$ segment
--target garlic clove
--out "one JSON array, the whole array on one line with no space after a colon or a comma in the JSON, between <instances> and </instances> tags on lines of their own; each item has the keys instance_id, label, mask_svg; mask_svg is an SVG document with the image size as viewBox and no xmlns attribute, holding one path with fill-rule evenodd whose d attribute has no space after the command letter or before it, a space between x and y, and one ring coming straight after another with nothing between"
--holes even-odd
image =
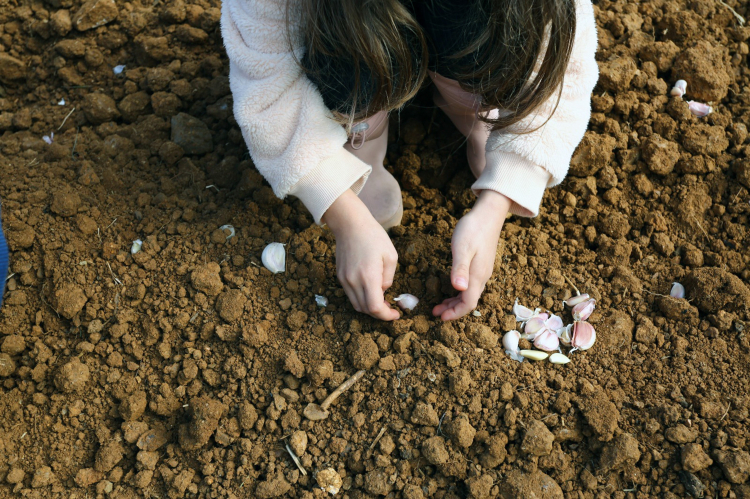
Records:
<instances>
[{"instance_id":1,"label":"garlic clove","mask_svg":"<svg viewBox=\"0 0 750 499\"><path fill-rule=\"evenodd\" d=\"M275 274L285 272L285 264L286 252L282 243L271 243L266 246L262 253L261 258L263 265L270 271Z\"/></svg>"},{"instance_id":2,"label":"garlic clove","mask_svg":"<svg viewBox=\"0 0 750 499\"><path fill-rule=\"evenodd\" d=\"M549 358L550 362L554 364L566 364L570 362L570 360L568 357L561 353L553 353Z\"/></svg>"},{"instance_id":3,"label":"garlic clove","mask_svg":"<svg viewBox=\"0 0 750 499\"><path fill-rule=\"evenodd\" d=\"M143 243L141 239L137 239L132 242L131 249L131 254L134 255L139 252L141 251Z\"/></svg>"},{"instance_id":4,"label":"garlic clove","mask_svg":"<svg viewBox=\"0 0 750 499\"><path fill-rule=\"evenodd\" d=\"M569 346L571 342L573 324L569 324L569 325L559 329L556 332L560 340L560 342L567 346Z\"/></svg>"},{"instance_id":5,"label":"garlic clove","mask_svg":"<svg viewBox=\"0 0 750 499\"><path fill-rule=\"evenodd\" d=\"M315 300L317 305L321 307L326 307L328 304L328 299L324 296L319 295L315 295Z\"/></svg>"},{"instance_id":6,"label":"garlic clove","mask_svg":"<svg viewBox=\"0 0 750 499\"><path fill-rule=\"evenodd\" d=\"M593 298L580 303L573 307L572 312L573 317L575 321L583 321L589 318L589 317L594 310L596 301Z\"/></svg>"},{"instance_id":7,"label":"garlic clove","mask_svg":"<svg viewBox=\"0 0 750 499\"><path fill-rule=\"evenodd\" d=\"M532 318L538 315L540 311L538 308L533 311L524 306L519 304L517 298L513 307L513 313L515 314L517 322L526 322Z\"/></svg>"},{"instance_id":8,"label":"garlic clove","mask_svg":"<svg viewBox=\"0 0 750 499\"><path fill-rule=\"evenodd\" d=\"M589 295L584 293L584 294L577 295L573 297L572 297L566 301L563 301L563 304L569 306L569 307L573 307L578 304L589 299L590 297Z\"/></svg>"},{"instance_id":9,"label":"garlic clove","mask_svg":"<svg viewBox=\"0 0 750 499\"><path fill-rule=\"evenodd\" d=\"M503 336L503 346L506 351L513 352L519 352L519 341L521 336L519 332L515 330L511 330Z\"/></svg>"},{"instance_id":10,"label":"garlic clove","mask_svg":"<svg viewBox=\"0 0 750 499\"><path fill-rule=\"evenodd\" d=\"M545 320L540 316L536 316L538 317L534 317L527 321L523 327L524 332L528 335L532 336L545 327Z\"/></svg>"},{"instance_id":11,"label":"garlic clove","mask_svg":"<svg viewBox=\"0 0 750 499\"><path fill-rule=\"evenodd\" d=\"M563 327L564 327L563 321L560 317L555 315L550 315L549 319L545 320L544 325L548 328L555 331Z\"/></svg>"},{"instance_id":12,"label":"garlic clove","mask_svg":"<svg viewBox=\"0 0 750 499\"><path fill-rule=\"evenodd\" d=\"M227 241L233 237L235 236L236 232L235 233L235 228L231 225L225 224L227 225L222 225L219 229L223 231L224 230L229 230L230 233L226 238Z\"/></svg>"},{"instance_id":13,"label":"garlic clove","mask_svg":"<svg viewBox=\"0 0 750 499\"><path fill-rule=\"evenodd\" d=\"M416 307L419 302L419 299L413 295L409 294L402 294L394 298L400 308L411 311Z\"/></svg>"},{"instance_id":14,"label":"garlic clove","mask_svg":"<svg viewBox=\"0 0 750 499\"><path fill-rule=\"evenodd\" d=\"M688 105L689 109L695 116L700 117L698 118L707 116L713 112L712 107L706 104L694 101L688 101Z\"/></svg>"},{"instance_id":15,"label":"garlic clove","mask_svg":"<svg viewBox=\"0 0 750 499\"><path fill-rule=\"evenodd\" d=\"M684 299L685 295L685 289L683 285L677 282L674 282L670 292L670 296L673 298L682 299Z\"/></svg>"},{"instance_id":16,"label":"garlic clove","mask_svg":"<svg viewBox=\"0 0 750 499\"><path fill-rule=\"evenodd\" d=\"M589 323L585 321L575 321L573 328L573 334L571 342L571 346L575 349L586 350L592 347L596 340L596 333L594 327Z\"/></svg>"},{"instance_id":17,"label":"garlic clove","mask_svg":"<svg viewBox=\"0 0 750 499\"><path fill-rule=\"evenodd\" d=\"M676 97L682 97L686 93L687 83L685 80L678 80L670 91L670 95Z\"/></svg>"},{"instance_id":18,"label":"garlic clove","mask_svg":"<svg viewBox=\"0 0 750 499\"><path fill-rule=\"evenodd\" d=\"M560 341L556 333L550 329L546 329L535 337L534 342L534 346L540 350L546 351L548 352L558 350Z\"/></svg>"},{"instance_id":19,"label":"garlic clove","mask_svg":"<svg viewBox=\"0 0 750 499\"><path fill-rule=\"evenodd\" d=\"M533 360L543 360L549 357L549 353L537 350L520 350L520 355L526 358Z\"/></svg>"}]
</instances>

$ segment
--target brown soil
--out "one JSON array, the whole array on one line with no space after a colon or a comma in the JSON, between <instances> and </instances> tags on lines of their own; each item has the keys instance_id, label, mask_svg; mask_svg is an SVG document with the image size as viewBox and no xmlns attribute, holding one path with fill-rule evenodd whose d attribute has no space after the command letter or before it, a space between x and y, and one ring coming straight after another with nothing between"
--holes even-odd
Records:
<instances>
[{"instance_id":1,"label":"brown soil","mask_svg":"<svg viewBox=\"0 0 750 499\"><path fill-rule=\"evenodd\" d=\"M749 27L741 27L727 5L711 0L598 1L596 7L600 36L601 81L594 94L591 127L573 159L570 178L546 194L539 218L507 220L494 273L475 315L444 325L430 317L431 306L450 294L450 230L472 203L471 177L458 134L424 94L393 123L388 163L404 188L405 223L392 231L401 262L389 297L411 292L422 299L416 310L393 324L381 323L353 311L335 278L334 239L315 224L299 201L279 202L253 167L232 114L226 62L218 29L219 5L215 0L136 1L0 0L0 185L5 229L13 252L8 289L0 316L0 495L6 497L325 497L319 482L342 497L542 498L750 497L750 349L749 320L750 110ZM563 274L597 299L598 343L565 366L509 360L496 339L516 324L509 312L514 301L564 314L561 302L572 294ZM312 423L301 415L308 402L319 402L359 368L368 373L330 407L328 419ZM666 97L677 78L688 80L688 98L712 102L716 112L703 119L692 117L685 102ZM271 241L288 244L287 272L273 276L260 265L261 250ZM664 299L673 281L685 283L688 301ZM286 451L285 437L308 474L301 474ZM741 16L750 16L746 1L726 0ZM143 239L143 251L131 256L132 240ZM316 307L315 293L329 298L328 307ZM237 236L227 240L223 224L234 225ZM41 138L55 132L52 146Z\"/></svg>"}]
</instances>

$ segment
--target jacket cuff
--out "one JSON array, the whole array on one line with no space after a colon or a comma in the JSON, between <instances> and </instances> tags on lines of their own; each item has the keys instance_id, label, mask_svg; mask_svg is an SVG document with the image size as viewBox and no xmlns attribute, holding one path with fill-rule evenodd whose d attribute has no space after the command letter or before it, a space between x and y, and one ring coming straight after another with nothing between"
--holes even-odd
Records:
<instances>
[{"instance_id":1,"label":"jacket cuff","mask_svg":"<svg viewBox=\"0 0 750 499\"><path fill-rule=\"evenodd\" d=\"M515 153L497 150L486 151L486 165L484 171L471 187L477 197L481 191L487 189L492 190L504 195L513 201L509 211L516 215L527 217L534 217L538 215L540 205L544 192L550 181L551 175L546 170L521 156Z\"/></svg>"},{"instance_id":2,"label":"jacket cuff","mask_svg":"<svg viewBox=\"0 0 750 499\"><path fill-rule=\"evenodd\" d=\"M333 202L349 188L357 194L361 191L372 169L369 165L366 164L342 147L332 156L323 160L311 171L295 184L289 193L300 199L313 216L316 224L321 225L321 219Z\"/></svg>"}]
</instances>

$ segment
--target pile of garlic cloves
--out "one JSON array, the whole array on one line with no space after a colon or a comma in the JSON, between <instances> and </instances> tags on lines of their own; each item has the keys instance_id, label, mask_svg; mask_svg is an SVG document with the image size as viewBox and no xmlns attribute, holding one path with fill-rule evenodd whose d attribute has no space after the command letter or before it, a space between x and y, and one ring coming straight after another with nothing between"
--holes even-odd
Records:
<instances>
[{"instance_id":1,"label":"pile of garlic cloves","mask_svg":"<svg viewBox=\"0 0 750 499\"><path fill-rule=\"evenodd\" d=\"M513 330L506 333L503 338L503 345L508 355L515 360L521 362L525 359L540 360L548 359L554 364L567 364L571 359L562 352L561 345L570 348L569 353L579 350L587 350L596 342L596 333L594 327L586 321L595 309L596 301L587 294L579 294L562 303L571 308L574 323L566 325L560 317L550 313L544 313L538 308L532 310L518 303L517 298L512 309L517 322L521 323L521 331ZM531 341L536 349L526 350L521 350L518 343L522 338Z\"/></svg>"}]
</instances>

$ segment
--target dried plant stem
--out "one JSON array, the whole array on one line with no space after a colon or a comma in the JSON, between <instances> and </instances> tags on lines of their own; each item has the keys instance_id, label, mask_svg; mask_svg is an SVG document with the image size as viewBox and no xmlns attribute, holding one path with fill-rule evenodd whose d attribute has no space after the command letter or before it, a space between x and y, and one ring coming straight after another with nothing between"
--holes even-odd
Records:
<instances>
[{"instance_id":1,"label":"dried plant stem","mask_svg":"<svg viewBox=\"0 0 750 499\"><path fill-rule=\"evenodd\" d=\"M347 390L365 375L365 370L360 370L351 377L337 388L322 402L320 406L323 410L327 410L330 406L341 394Z\"/></svg>"},{"instance_id":2,"label":"dried plant stem","mask_svg":"<svg viewBox=\"0 0 750 499\"><path fill-rule=\"evenodd\" d=\"M383 427L382 427L378 434L370 446L368 450L372 450L380 439L381 439L384 434L386 430L386 426L385 426Z\"/></svg>"},{"instance_id":3,"label":"dried plant stem","mask_svg":"<svg viewBox=\"0 0 750 499\"><path fill-rule=\"evenodd\" d=\"M285 446L287 451L298 468L302 474L302 475L306 476L307 475L307 471L305 469L302 465L299 459L292 450L289 446L287 442L285 442Z\"/></svg>"},{"instance_id":4,"label":"dried plant stem","mask_svg":"<svg viewBox=\"0 0 750 499\"><path fill-rule=\"evenodd\" d=\"M581 294L580 292L574 283L563 273L562 274L562 275L566 280L574 289L579 297Z\"/></svg>"},{"instance_id":5,"label":"dried plant stem","mask_svg":"<svg viewBox=\"0 0 750 499\"><path fill-rule=\"evenodd\" d=\"M745 22L746 22L743 16L742 16L737 12L730 6L722 0L717 1L731 11L733 15L737 18L738 21L741 26L744 26Z\"/></svg>"},{"instance_id":6,"label":"dried plant stem","mask_svg":"<svg viewBox=\"0 0 750 499\"><path fill-rule=\"evenodd\" d=\"M70 112L66 115L61 124L58 128L57 131L58 131L63 127L67 120L77 108L73 107Z\"/></svg>"}]
</instances>

